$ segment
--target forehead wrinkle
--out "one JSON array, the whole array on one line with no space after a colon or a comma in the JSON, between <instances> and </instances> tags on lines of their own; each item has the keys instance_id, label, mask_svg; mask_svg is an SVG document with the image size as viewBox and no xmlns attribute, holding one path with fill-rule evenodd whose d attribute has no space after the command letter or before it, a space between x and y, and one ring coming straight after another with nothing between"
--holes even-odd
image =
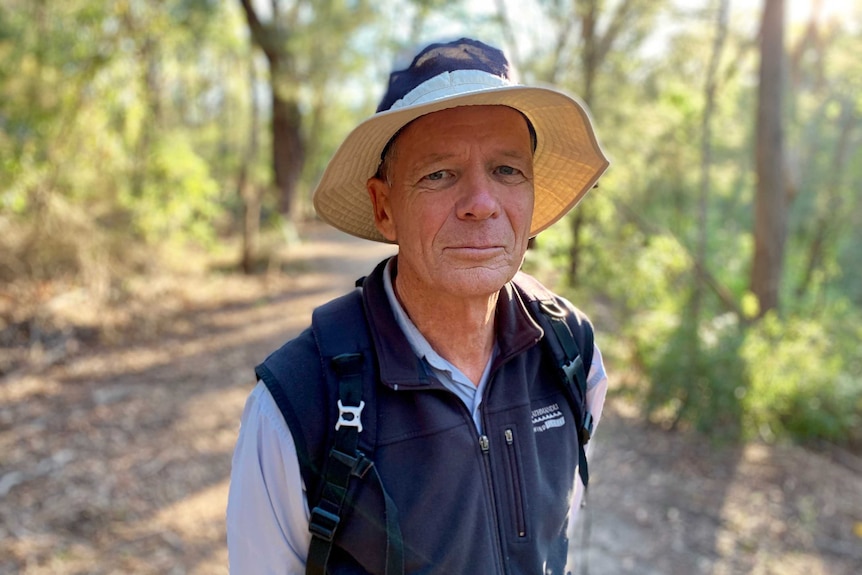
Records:
<instances>
[{"instance_id":1,"label":"forehead wrinkle","mask_svg":"<svg viewBox=\"0 0 862 575\"><path fill-rule=\"evenodd\" d=\"M431 164L472 156L475 150L479 150L493 162L493 157L518 159L527 163L531 160L535 150L529 122L519 110L505 106L488 105L475 108L506 108L519 115L524 129L524 149L521 150L520 141L514 142L507 137L500 139L505 141L497 141L496 137L483 138L478 141L467 142L460 138L449 140L452 136L448 133L432 133L436 127L447 125L450 129L462 123L469 126L474 123L472 119L458 120L450 124L440 124L443 114L464 112L458 108L443 110L414 119L400 129L387 145L381 166L390 169L397 163L401 163L408 158L402 153L408 149L413 150L406 155L412 157L407 165L402 165L401 169L407 172L421 171ZM467 150L461 145L468 143ZM489 128L479 126L483 130Z\"/></svg>"},{"instance_id":2,"label":"forehead wrinkle","mask_svg":"<svg viewBox=\"0 0 862 575\"><path fill-rule=\"evenodd\" d=\"M425 166L463 157L473 155L470 153L448 152L434 152L423 155L415 159L412 167ZM490 160L493 161L497 158L509 158L515 160L525 161L531 158L532 154L528 153L512 148L506 148L493 151L489 153Z\"/></svg>"},{"instance_id":3,"label":"forehead wrinkle","mask_svg":"<svg viewBox=\"0 0 862 575\"><path fill-rule=\"evenodd\" d=\"M446 160L457 157L459 154L452 152L434 152L423 155L417 158L417 163L428 164Z\"/></svg>"}]
</instances>

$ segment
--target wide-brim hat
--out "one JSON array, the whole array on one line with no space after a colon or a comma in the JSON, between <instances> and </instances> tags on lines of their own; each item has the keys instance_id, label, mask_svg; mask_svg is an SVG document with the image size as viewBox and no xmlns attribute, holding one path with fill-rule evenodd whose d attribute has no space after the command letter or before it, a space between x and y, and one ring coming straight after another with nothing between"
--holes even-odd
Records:
<instances>
[{"instance_id":1,"label":"wide-brim hat","mask_svg":"<svg viewBox=\"0 0 862 575\"><path fill-rule=\"evenodd\" d=\"M355 128L339 147L324 172L313 194L314 207L321 218L336 228L354 236L380 242L391 243L376 229L372 205L365 184L377 172L383 151L394 136L411 121L434 112L459 106L504 105L520 111L532 125L536 139L533 161L534 181L534 206L530 234L534 236L557 221L573 208L596 183L609 164L599 145L586 107L573 97L553 88L521 85L513 82L508 63L501 51L474 40L462 39L455 42L430 45L416 57L407 69L391 73L389 88L375 114Z\"/></svg>"}]
</instances>

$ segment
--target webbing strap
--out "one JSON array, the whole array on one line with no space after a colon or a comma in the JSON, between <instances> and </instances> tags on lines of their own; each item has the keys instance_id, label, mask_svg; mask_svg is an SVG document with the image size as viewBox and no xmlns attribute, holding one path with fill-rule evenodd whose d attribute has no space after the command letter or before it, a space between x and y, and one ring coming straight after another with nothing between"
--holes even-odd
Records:
<instances>
[{"instance_id":1,"label":"webbing strap","mask_svg":"<svg viewBox=\"0 0 862 575\"><path fill-rule=\"evenodd\" d=\"M325 575L336 532L340 523L351 477L364 478L370 471L383 493L387 540L386 547L386 575L400 575L404 573L403 558L403 543L394 502L385 490L373 462L357 449L359 434L362 430L361 414L365 404L361 399L362 385L363 355L359 353L348 353L335 356L331 362L339 381L339 418L336 424L335 440L324 469L322 494L318 503L311 512L309 527L312 536L306 563L306 575Z\"/></svg>"},{"instance_id":2,"label":"webbing strap","mask_svg":"<svg viewBox=\"0 0 862 575\"><path fill-rule=\"evenodd\" d=\"M587 407L586 400L587 389L586 374L588 367L584 365L583 359L574 336L566 320L566 313L554 302L542 301L539 306L556 337L557 341L562 349L562 356L556 357L561 375L569 394L579 394L584 410L584 420L578 430L579 436L579 474L586 489L589 482L589 472L585 448L592 434L594 423L592 415Z\"/></svg>"},{"instance_id":3,"label":"webbing strap","mask_svg":"<svg viewBox=\"0 0 862 575\"><path fill-rule=\"evenodd\" d=\"M361 423L361 408L362 368L363 358L360 353L338 355L331 361L339 379L339 400L340 414L334 443L324 469L322 494L317 506L312 509L309 527L312 537L306 564L306 575L324 575L345 500L350 477L354 475L363 476L372 463L356 451Z\"/></svg>"}]
</instances>

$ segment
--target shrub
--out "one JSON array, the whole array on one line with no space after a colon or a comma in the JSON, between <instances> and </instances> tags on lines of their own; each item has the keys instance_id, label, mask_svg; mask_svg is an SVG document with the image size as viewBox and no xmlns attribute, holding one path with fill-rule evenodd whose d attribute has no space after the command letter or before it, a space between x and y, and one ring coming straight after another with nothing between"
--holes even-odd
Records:
<instances>
[{"instance_id":1,"label":"shrub","mask_svg":"<svg viewBox=\"0 0 862 575\"><path fill-rule=\"evenodd\" d=\"M839 443L862 441L862 351L858 348L862 334L857 317L843 312L840 317L792 317L784 319L769 315L749 330L741 353L748 366L750 388L743 401L748 430L767 439L789 437L799 440L823 439Z\"/></svg>"}]
</instances>

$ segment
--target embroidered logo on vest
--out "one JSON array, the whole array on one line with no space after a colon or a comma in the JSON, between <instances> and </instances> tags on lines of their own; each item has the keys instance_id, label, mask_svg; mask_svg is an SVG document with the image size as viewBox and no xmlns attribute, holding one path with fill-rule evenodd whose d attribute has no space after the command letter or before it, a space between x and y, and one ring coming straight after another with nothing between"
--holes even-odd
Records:
<instances>
[{"instance_id":1,"label":"embroidered logo on vest","mask_svg":"<svg viewBox=\"0 0 862 575\"><path fill-rule=\"evenodd\" d=\"M561 427L565 425L565 418L557 403L552 404L532 411L532 419L533 429L535 433L543 432L549 429Z\"/></svg>"}]
</instances>

